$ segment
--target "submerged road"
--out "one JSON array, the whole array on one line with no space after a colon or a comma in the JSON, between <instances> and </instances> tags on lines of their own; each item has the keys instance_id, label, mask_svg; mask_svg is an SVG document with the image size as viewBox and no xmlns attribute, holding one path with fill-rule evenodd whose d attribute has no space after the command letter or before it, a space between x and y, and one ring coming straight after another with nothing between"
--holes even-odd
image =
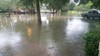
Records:
<instances>
[{"instance_id":1,"label":"submerged road","mask_svg":"<svg viewBox=\"0 0 100 56\"><path fill-rule=\"evenodd\" d=\"M59 16L55 16L48 14L43 14L42 16L42 20L43 24L41 26L37 25L37 21L35 16L33 15L12 15L9 17L6 15L0 15L0 56L84 56L83 46L84 48L83 38L82 38L86 32L87 32L92 29L96 29L99 30L100 28L100 20L96 19L95 21L95 19L91 20L85 19L81 19L81 17L77 16L65 16L61 15Z\"/></svg>"}]
</instances>

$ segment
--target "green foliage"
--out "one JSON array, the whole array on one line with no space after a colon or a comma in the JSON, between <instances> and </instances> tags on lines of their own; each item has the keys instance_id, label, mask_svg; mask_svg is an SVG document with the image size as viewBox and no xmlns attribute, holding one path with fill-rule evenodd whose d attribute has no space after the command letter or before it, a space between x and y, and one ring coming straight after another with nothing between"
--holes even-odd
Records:
<instances>
[{"instance_id":1,"label":"green foliage","mask_svg":"<svg viewBox=\"0 0 100 56\"><path fill-rule=\"evenodd\" d=\"M81 4L77 6L74 7L74 10L79 11L81 11L90 10L92 5L94 4L90 1L86 4Z\"/></svg>"},{"instance_id":2,"label":"green foliage","mask_svg":"<svg viewBox=\"0 0 100 56\"><path fill-rule=\"evenodd\" d=\"M18 0L0 0L0 10L4 10L2 11L6 10L8 11L11 10L16 9L17 8Z\"/></svg>"},{"instance_id":3,"label":"green foliage","mask_svg":"<svg viewBox=\"0 0 100 56\"><path fill-rule=\"evenodd\" d=\"M87 4L89 0L81 0L80 3L81 4Z\"/></svg>"},{"instance_id":4,"label":"green foliage","mask_svg":"<svg viewBox=\"0 0 100 56\"><path fill-rule=\"evenodd\" d=\"M74 3L70 3L66 6L68 6L68 10L73 10L75 6L75 4Z\"/></svg>"},{"instance_id":5,"label":"green foliage","mask_svg":"<svg viewBox=\"0 0 100 56\"><path fill-rule=\"evenodd\" d=\"M0 9L3 10L14 10L20 8L29 9L29 10L37 8L36 7L36 1L38 0L0 0ZM66 4L67 2L68 4L69 0L40 0L40 3L41 5L44 4L46 5L48 9L59 10L61 10Z\"/></svg>"},{"instance_id":6,"label":"green foliage","mask_svg":"<svg viewBox=\"0 0 100 56\"><path fill-rule=\"evenodd\" d=\"M98 51L99 53L98 47L99 49L100 36L100 32L96 30L93 30L87 33L86 34L84 37L85 47L84 52L85 50L85 56L98 56Z\"/></svg>"},{"instance_id":7,"label":"green foliage","mask_svg":"<svg viewBox=\"0 0 100 56\"><path fill-rule=\"evenodd\" d=\"M7 9L10 8L14 8L15 4L16 6L17 0L0 0L0 7L3 8Z\"/></svg>"},{"instance_id":8,"label":"green foliage","mask_svg":"<svg viewBox=\"0 0 100 56\"><path fill-rule=\"evenodd\" d=\"M99 5L100 1L100 0L85 0L81 0L80 4L86 4L90 1L92 1L90 2L94 4L90 5L94 8L100 9L100 3Z\"/></svg>"},{"instance_id":9,"label":"green foliage","mask_svg":"<svg viewBox=\"0 0 100 56\"><path fill-rule=\"evenodd\" d=\"M98 9L100 9L100 0L95 0L93 4L94 7Z\"/></svg>"},{"instance_id":10,"label":"green foliage","mask_svg":"<svg viewBox=\"0 0 100 56\"><path fill-rule=\"evenodd\" d=\"M93 4L90 0L86 5L85 4L86 9L90 9Z\"/></svg>"},{"instance_id":11,"label":"green foliage","mask_svg":"<svg viewBox=\"0 0 100 56\"><path fill-rule=\"evenodd\" d=\"M28 8L32 8L36 6L36 1L34 0L20 0L20 5L23 7Z\"/></svg>"},{"instance_id":12,"label":"green foliage","mask_svg":"<svg viewBox=\"0 0 100 56\"><path fill-rule=\"evenodd\" d=\"M61 10L66 4L67 2L68 4L69 0L46 0L44 1L47 6L48 9Z\"/></svg>"},{"instance_id":13,"label":"green foliage","mask_svg":"<svg viewBox=\"0 0 100 56\"><path fill-rule=\"evenodd\" d=\"M82 5L75 6L74 9L76 11L82 11L86 9L84 4L80 4Z\"/></svg>"}]
</instances>

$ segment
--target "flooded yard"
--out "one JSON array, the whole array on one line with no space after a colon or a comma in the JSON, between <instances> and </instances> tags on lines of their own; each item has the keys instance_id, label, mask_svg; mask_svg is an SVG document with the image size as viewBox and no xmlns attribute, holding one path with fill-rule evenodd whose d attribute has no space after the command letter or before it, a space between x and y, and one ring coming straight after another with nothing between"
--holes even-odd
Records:
<instances>
[{"instance_id":1,"label":"flooded yard","mask_svg":"<svg viewBox=\"0 0 100 56\"><path fill-rule=\"evenodd\" d=\"M0 14L0 56L84 56L84 52L83 49L84 45L83 38L84 34L90 30L94 29L99 30L100 28L100 20L98 19L83 19L79 16L74 16L76 15L71 16L65 15L56 15L46 14L42 14L42 22L43 22L41 26L37 24L37 22L36 15L26 15L28 14L22 15L24 14L16 15L10 15L10 17L7 15Z\"/></svg>"}]
</instances>

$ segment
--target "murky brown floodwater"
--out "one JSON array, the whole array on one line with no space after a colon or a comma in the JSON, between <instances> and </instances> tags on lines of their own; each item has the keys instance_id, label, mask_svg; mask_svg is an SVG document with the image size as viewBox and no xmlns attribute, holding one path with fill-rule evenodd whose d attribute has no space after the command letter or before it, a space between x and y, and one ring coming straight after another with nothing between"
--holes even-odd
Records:
<instances>
[{"instance_id":1,"label":"murky brown floodwater","mask_svg":"<svg viewBox=\"0 0 100 56\"><path fill-rule=\"evenodd\" d=\"M33 15L11 15L11 17L10 17L7 15L0 14L0 56L84 56L83 47L84 46L82 36L88 31L92 29L96 29L99 30L100 26L100 20L82 20L81 17L77 16L68 16L64 15L58 16L57 15L53 17L53 15L47 14L42 14L42 19L43 23L40 27L37 23L36 17Z\"/></svg>"}]
</instances>

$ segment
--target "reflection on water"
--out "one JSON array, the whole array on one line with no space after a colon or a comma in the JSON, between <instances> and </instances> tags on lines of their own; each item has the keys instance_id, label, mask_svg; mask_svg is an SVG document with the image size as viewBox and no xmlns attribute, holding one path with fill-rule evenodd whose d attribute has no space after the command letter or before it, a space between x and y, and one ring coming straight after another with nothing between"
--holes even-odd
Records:
<instances>
[{"instance_id":1,"label":"reflection on water","mask_svg":"<svg viewBox=\"0 0 100 56\"><path fill-rule=\"evenodd\" d=\"M29 37L32 35L32 28L28 27L27 29L27 33Z\"/></svg>"},{"instance_id":2,"label":"reflection on water","mask_svg":"<svg viewBox=\"0 0 100 56\"><path fill-rule=\"evenodd\" d=\"M68 20L67 25L66 23L66 28L65 28L67 39L66 37L67 41L68 41L72 42L70 41L74 42L78 40L77 39L78 37L86 32L87 32L88 28L88 23L84 22L78 18L76 19Z\"/></svg>"},{"instance_id":3,"label":"reflection on water","mask_svg":"<svg viewBox=\"0 0 100 56\"><path fill-rule=\"evenodd\" d=\"M49 39L47 45L47 53L51 56L56 56L57 48L55 45L54 41L51 39Z\"/></svg>"},{"instance_id":4,"label":"reflection on water","mask_svg":"<svg viewBox=\"0 0 100 56\"><path fill-rule=\"evenodd\" d=\"M100 27L100 23L99 20L81 20L81 17L77 16L66 16L62 15L58 16L57 15L53 17L51 14L42 14L42 22L43 22L42 26L37 25L37 20L35 15L11 15L11 17L9 17L6 15L1 14L0 17L0 56L84 56L83 47L84 43L83 45L83 40L82 36L88 31L92 29L97 29L98 31Z\"/></svg>"},{"instance_id":5,"label":"reflection on water","mask_svg":"<svg viewBox=\"0 0 100 56\"><path fill-rule=\"evenodd\" d=\"M47 14L42 14L41 17L42 25L45 26L49 25L49 21L47 17L49 15Z\"/></svg>"},{"instance_id":6,"label":"reflection on water","mask_svg":"<svg viewBox=\"0 0 100 56\"><path fill-rule=\"evenodd\" d=\"M0 46L2 46L8 44L9 46L9 44L13 45L14 44L15 45L19 42L21 41L20 35L18 33L10 32L0 32Z\"/></svg>"}]
</instances>

